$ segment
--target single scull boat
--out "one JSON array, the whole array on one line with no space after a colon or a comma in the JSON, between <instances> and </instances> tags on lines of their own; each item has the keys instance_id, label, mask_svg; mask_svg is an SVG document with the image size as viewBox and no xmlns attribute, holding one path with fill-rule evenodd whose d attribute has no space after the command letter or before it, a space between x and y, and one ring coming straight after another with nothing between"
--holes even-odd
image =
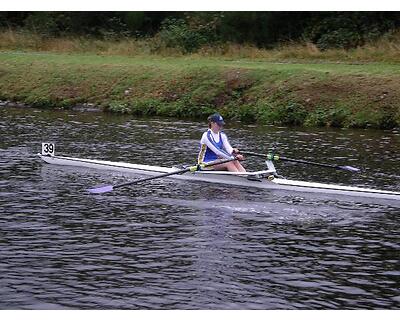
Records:
<instances>
[{"instance_id":1,"label":"single scull boat","mask_svg":"<svg viewBox=\"0 0 400 320\"><path fill-rule=\"evenodd\" d=\"M252 172L235 172L204 170L189 172L178 175L173 175L168 178L193 181L201 181L245 187L252 187L266 189L289 191L315 193L335 195L392 200L400 201L400 192L338 185L291 180L277 177L275 168L272 161L266 160L268 170ZM54 153L44 155L43 151L37 155L45 162L49 164L65 166L74 166L106 170L112 170L121 172L154 176L179 170L179 168L136 164L98 160L83 159L63 156L55 156Z\"/></svg>"}]
</instances>

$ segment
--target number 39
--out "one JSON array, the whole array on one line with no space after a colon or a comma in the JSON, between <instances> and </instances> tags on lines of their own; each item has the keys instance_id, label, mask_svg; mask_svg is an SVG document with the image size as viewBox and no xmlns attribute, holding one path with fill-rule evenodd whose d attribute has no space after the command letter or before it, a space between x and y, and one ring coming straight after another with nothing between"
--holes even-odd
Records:
<instances>
[{"instance_id":1,"label":"number 39","mask_svg":"<svg viewBox=\"0 0 400 320\"><path fill-rule=\"evenodd\" d=\"M55 147L53 143L42 143L42 155L52 155L52 156L54 155Z\"/></svg>"}]
</instances>

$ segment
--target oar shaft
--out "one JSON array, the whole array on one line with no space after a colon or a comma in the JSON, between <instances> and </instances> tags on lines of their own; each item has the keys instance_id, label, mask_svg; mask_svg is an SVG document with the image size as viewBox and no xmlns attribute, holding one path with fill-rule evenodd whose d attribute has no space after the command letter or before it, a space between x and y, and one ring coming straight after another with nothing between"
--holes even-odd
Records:
<instances>
[{"instance_id":1,"label":"oar shaft","mask_svg":"<svg viewBox=\"0 0 400 320\"><path fill-rule=\"evenodd\" d=\"M337 168L339 168L339 166L335 165L326 164L303 160L287 158L285 157L280 157L279 155L279 160L290 162L293 162L307 164L324 167Z\"/></svg>"},{"instance_id":2,"label":"oar shaft","mask_svg":"<svg viewBox=\"0 0 400 320\"><path fill-rule=\"evenodd\" d=\"M221 164L233 161L238 160L235 156L234 158L230 159L217 160L212 162L197 165L193 166L180 170L178 170L150 177L132 181L116 185L115 186L109 185L104 186L95 188L87 189L90 193L98 194L112 191L116 188L118 188L139 183L168 176L180 174L191 171L196 171L202 168L209 167L219 164Z\"/></svg>"},{"instance_id":3,"label":"oar shaft","mask_svg":"<svg viewBox=\"0 0 400 320\"><path fill-rule=\"evenodd\" d=\"M176 171L167 173L155 176L145 178L123 183L113 186L114 189L117 188L126 186L131 185L135 183L138 183L147 181L172 175L179 174L186 172L188 172L185 170L178 170Z\"/></svg>"},{"instance_id":4,"label":"oar shaft","mask_svg":"<svg viewBox=\"0 0 400 320\"><path fill-rule=\"evenodd\" d=\"M242 153L246 155L256 156L264 158L267 158L271 155L267 154L255 153L256 152L245 151L241 150L240 153Z\"/></svg>"},{"instance_id":5,"label":"oar shaft","mask_svg":"<svg viewBox=\"0 0 400 320\"><path fill-rule=\"evenodd\" d=\"M218 164L222 164L236 160L238 159L235 158L231 159L217 160L215 161L203 164L192 166L189 167L181 170L178 170L170 172L155 176L145 178L132 181L120 184L113 186L113 189L126 186L143 182L152 180L169 176L174 175L182 174L191 171L196 171L200 169L198 168L203 168L212 166Z\"/></svg>"},{"instance_id":6,"label":"oar shaft","mask_svg":"<svg viewBox=\"0 0 400 320\"><path fill-rule=\"evenodd\" d=\"M323 167L326 167L338 169L355 172L359 172L359 169L349 166L330 165L330 164L319 163L311 161L302 160L287 158L272 154L264 154L252 152L245 151L241 151L243 154L248 155L261 157L271 161L278 160L286 161L290 162L306 164Z\"/></svg>"}]
</instances>

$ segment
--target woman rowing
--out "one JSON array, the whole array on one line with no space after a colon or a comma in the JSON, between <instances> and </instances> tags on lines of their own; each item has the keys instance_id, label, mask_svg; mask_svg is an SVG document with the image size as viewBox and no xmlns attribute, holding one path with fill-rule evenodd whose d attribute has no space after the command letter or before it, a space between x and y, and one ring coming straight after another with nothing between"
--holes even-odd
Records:
<instances>
[{"instance_id":1,"label":"woman rowing","mask_svg":"<svg viewBox=\"0 0 400 320\"><path fill-rule=\"evenodd\" d=\"M200 151L198 157L198 163L206 163L220 159L233 159L235 156L238 160L233 161L212 166L211 168L215 170L226 170L234 172L246 172L245 168L240 164L239 160L244 160L243 156L239 154L239 150L231 146L225 133L221 131L223 126L225 123L222 116L218 113L216 113L208 117L208 125L209 129L205 132L204 132L200 141Z\"/></svg>"}]
</instances>

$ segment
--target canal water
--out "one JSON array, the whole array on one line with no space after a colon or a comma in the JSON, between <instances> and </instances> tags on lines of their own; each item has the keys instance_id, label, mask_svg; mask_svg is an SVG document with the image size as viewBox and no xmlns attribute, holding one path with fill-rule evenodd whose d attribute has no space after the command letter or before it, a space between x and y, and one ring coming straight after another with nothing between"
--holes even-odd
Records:
<instances>
[{"instance_id":1,"label":"canal water","mask_svg":"<svg viewBox=\"0 0 400 320\"><path fill-rule=\"evenodd\" d=\"M138 177L112 172L44 165L36 155L41 149L41 142L55 142L57 154L88 158L168 166L194 163L198 149L198 142L206 126L205 122L150 118L71 111L57 111L1 107L0 116L0 309L362 309L400 309L400 207L399 203L360 202L356 199L285 193L279 194L266 190L164 180L159 180L101 195L89 195L84 189L101 184L125 182ZM224 128L233 146L257 152L272 150L284 156L327 163L351 165L363 169L362 173L356 174L311 166L277 163L278 172L286 177L309 181L328 182L400 191L400 134L397 130L385 131L337 129L312 129L246 125L232 122ZM261 159L248 158L244 165L251 170L265 169Z\"/></svg>"}]
</instances>

